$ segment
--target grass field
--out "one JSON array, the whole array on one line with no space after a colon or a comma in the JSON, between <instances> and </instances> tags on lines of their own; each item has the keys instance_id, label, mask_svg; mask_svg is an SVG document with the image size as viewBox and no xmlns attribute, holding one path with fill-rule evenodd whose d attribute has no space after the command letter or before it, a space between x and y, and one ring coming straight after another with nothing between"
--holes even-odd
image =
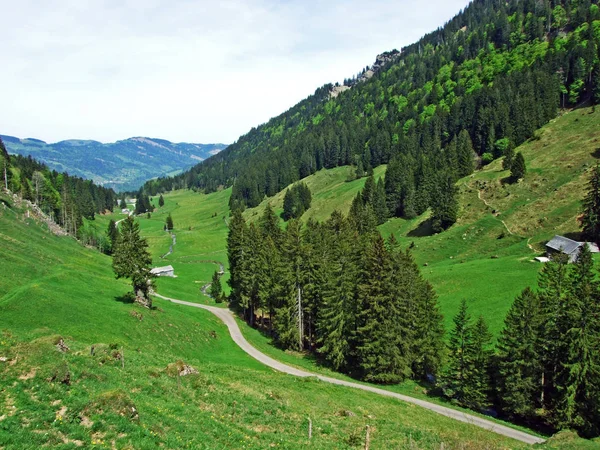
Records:
<instances>
[{"instance_id":1,"label":"grass field","mask_svg":"<svg viewBox=\"0 0 600 450\"><path fill-rule=\"evenodd\" d=\"M306 448L308 417L314 426L311 448L363 448L365 425L372 426L372 448L440 448L442 441L446 448L518 448L517 443L414 407L363 393L279 374L256 363L233 344L224 326L207 312L157 301L158 310L148 311L126 302L127 282L113 278L109 257L81 246L72 239L55 237L29 219L7 197L2 200L11 206L0 209L0 236L3 273L0 282L0 357L7 359L0 363L0 448L76 447L109 448ZM521 146L529 173L520 183L508 184L499 160L459 182L461 218L448 232L428 236L425 215L413 220L391 219L379 228L386 235L394 233L404 247L413 244L413 256L437 291L448 328L461 298L468 299L473 316L484 314L495 336L514 297L525 285L534 285L540 265L530 260L543 250L543 242L556 233L576 236L579 199L583 196L587 170L595 163L600 116L587 109L571 112L539 131L537 138ZM208 282L221 261L227 270L226 245L229 189L207 195L182 190L165 195L165 206L138 220L156 266L173 265L177 278L159 278L156 285L162 295L204 303L213 302L200 293L200 287ZM303 215L324 221L335 208L345 213L366 179L346 182L350 167L318 172L305 180L313 193L313 207ZM242 324L245 336L260 350L294 366L334 375L307 356L274 349L266 337ZM548 448L598 448L597 444L562 433L544 446ZM181 360L199 370L199 374L179 379L166 367ZM268 201L281 213L283 193L244 213L249 221L257 220ZM412 382L389 389L418 397L427 397L422 387ZM173 217L176 239L172 254L166 256L173 239L163 228L168 213ZM98 217L87 225L104 231L110 219L122 219L120 214ZM71 350L61 354L54 345L62 337ZM385 166L375 169L376 178L384 174Z\"/></svg>"},{"instance_id":2,"label":"grass field","mask_svg":"<svg viewBox=\"0 0 600 450\"><path fill-rule=\"evenodd\" d=\"M272 371L247 356L231 341L224 326L209 313L157 300L157 309L150 311L127 302L125 295L130 288L125 281L113 279L109 258L64 237L53 236L14 207L0 210L0 239L3 245L0 289L0 449L73 448L289 448L363 448L366 424L371 427L371 448L439 448L444 443L445 448L520 448L519 443L396 401L307 379L299 379ZM185 197L172 196L164 207L175 219L187 204ZM198 251L182 245L180 259L200 251L213 252L213 244L207 240L197 241ZM198 374L179 378L173 366L180 360L199 370ZM160 213L142 225L149 234L160 224ZM158 232L151 248L162 251L165 245ZM69 349L65 354L54 345L62 338ZM309 417L313 424L313 437L309 443L307 433ZM188 223L182 214L181 227L201 226L198 222ZM206 213L214 206L207 202Z\"/></svg>"}]
</instances>

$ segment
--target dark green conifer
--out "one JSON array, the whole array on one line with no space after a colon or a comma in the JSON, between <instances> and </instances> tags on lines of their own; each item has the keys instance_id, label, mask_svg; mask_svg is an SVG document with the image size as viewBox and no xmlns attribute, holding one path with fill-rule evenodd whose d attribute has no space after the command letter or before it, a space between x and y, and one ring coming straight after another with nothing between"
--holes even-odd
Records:
<instances>
[{"instance_id":1,"label":"dark green conifer","mask_svg":"<svg viewBox=\"0 0 600 450\"><path fill-rule=\"evenodd\" d=\"M526 167L524 158L521 152L517 152L511 164L511 176L515 181L520 179L524 177L526 173Z\"/></svg>"},{"instance_id":2,"label":"dark green conifer","mask_svg":"<svg viewBox=\"0 0 600 450\"><path fill-rule=\"evenodd\" d=\"M540 405L542 394L542 380L541 354L538 346L540 341L539 335L542 322L542 316L538 297L530 288L526 288L515 300L504 321L504 328L498 343L498 366L499 375L498 392L502 410L510 417L532 420L536 417L536 410Z\"/></svg>"},{"instance_id":3,"label":"dark green conifer","mask_svg":"<svg viewBox=\"0 0 600 450\"><path fill-rule=\"evenodd\" d=\"M581 224L583 232L586 238L596 243L600 242L600 165L598 164L592 169L588 185L588 187L586 195L583 201L583 212L581 220Z\"/></svg>"}]
</instances>

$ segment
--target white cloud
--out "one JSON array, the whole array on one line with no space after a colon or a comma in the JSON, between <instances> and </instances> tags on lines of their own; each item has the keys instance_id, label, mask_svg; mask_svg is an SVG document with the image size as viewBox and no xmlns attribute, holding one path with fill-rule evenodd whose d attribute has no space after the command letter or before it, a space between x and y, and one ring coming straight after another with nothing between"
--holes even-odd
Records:
<instances>
[{"instance_id":1,"label":"white cloud","mask_svg":"<svg viewBox=\"0 0 600 450\"><path fill-rule=\"evenodd\" d=\"M232 142L251 128L284 111L325 83L343 80L373 62L378 53L407 45L441 25L467 4L469 0L455 0L420 2L414 0L324 1L227 0L218 2L183 0L112 0L100 1L66 0L2 2L3 23L0 29L2 48L0 78L0 133L53 141L70 138L81 138L111 141L137 135L159 137L175 141L202 142Z\"/></svg>"}]
</instances>

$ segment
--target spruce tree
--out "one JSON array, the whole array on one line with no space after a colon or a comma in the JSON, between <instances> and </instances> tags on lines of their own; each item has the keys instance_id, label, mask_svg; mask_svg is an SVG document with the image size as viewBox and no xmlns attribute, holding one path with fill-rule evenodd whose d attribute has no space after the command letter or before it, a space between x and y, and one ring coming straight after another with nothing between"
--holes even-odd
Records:
<instances>
[{"instance_id":1,"label":"spruce tree","mask_svg":"<svg viewBox=\"0 0 600 450\"><path fill-rule=\"evenodd\" d=\"M473 173L474 167L474 156L475 154L472 141L468 131L463 129L459 134L457 140L458 172L459 177L464 177Z\"/></svg>"},{"instance_id":2,"label":"spruce tree","mask_svg":"<svg viewBox=\"0 0 600 450\"><path fill-rule=\"evenodd\" d=\"M558 397L557 386L557 376L561 362L567 359L568 349L565 344L564 338L567 332L568 322L567 314L569 299L568 256L563 253L557 253L551 256L551 261L545 264L538 278L539 296L542 319L540 325L538 347L540 351L541 366L543 370L541 382L543 386L541 397L542 405L546 410L551 411L555 410Z\"/></svg>"},{"instance_id":3,"label":"spruce tree","mask_svg":"<svg viewBox=\"0 0 600 450\"><path fill-rule=\"evenodd\" d=\"M441 173L438 177L438 181L435 187L435 192L432 196L432 210L431 221L433 232L439 232L445 230L455 223L458 217L458 192L451 174L447 173Z\"/></svg>"},{"instance_id":4,"label":"spruce tree","mask_svg":"<svg viewBox=\"0 0 600 450\"><path fill-rule=\"evenodd\" d=\"M453 318L454 327L451 333L448 347L449 351L449 358L447 371L444 377L444 383L443 390L445 395L460 404L469 407L474 406L472 402L477 393L472 391L472 378L474 374L474 356L473 347L474 343L473 336L473 331L466 301L462 300L457 315Z\"/></svg>"},{"instance_id":5,"label":"spruce tree","mask_svg":"<svg viewBox=\"0 0 600 450\"><path fill-rule=\"evenodd\" d=\"M222 287L220 279L221 274L216 270L213 274L211 282L209 289L210 296L216 301L214 302L221 303L223 300L223 294Z\"/></svg>"},{"instance_id":6,"label":"spruce tree","mask_svg":"<svg viewBox=\"0 0 600 450\"><path fill-rule=\"evenodd\" d=\"M139 224L129 215L122 223L115 250L114 248L112 266L117 278L129 278L132 282L133 291L137 301L150 308L152 307L152 303L149 293L153 285L151 280L155 277L150 271L152 260L151 256L147 249L148 247L147 241L140 236Z\"/></svg>"},{"instance_id":7,"label":"spruce tree","mask_svg":"<svg viewBox=\"0 0 600 450\"><path fill-rule=\"evenodd\" d=\"M354 328L353 314L354 292L357 275L357 265L356 260L353 256L353 245L355 241L349 223L338 211L334 211L326 225L326 235L329 246L324 263L325 281L323 292L323 303L318 315L318 342L320 346L319 351L325 359L335 370L346 369L348 363L350 351L350 335Z\"/></svg>"},{"instance_id":8,"label":"spruce tree","mask_svg":"<svg viewBox=\"0 0 600 450\"><path fill-rule=\"evenodd\" d=\"M473 369L471 375L467 381L469 388L470 396L468 403L472 409L481 410L490 407L491 389L491 385L490 368L493 351L491 349L492 336L490 332L483 316L480 316L472 328L472 333L473 343L472 347L473 357Z\"/></svg>"},{"instance_id":9,"label":"spruce tree","mask_svg":"<svg viewBox=\"0 0 600 450\"><path fill-rule=\"evenodd\" d=\"M407 352L402 351L402 344L403 335L400 317L400 312L390 291L391 285L390 280L391 260L383 239L380 235L375 235L368 243L357 290L358 302L360 309L356 334L356 349L357 361L361 377L367 381L382 383L396 383L407 377L410 373L410 368Z\"/></svg>"},{"instance_id":10,"label":"spruce tree","mask_svg":"<svg viewBox=\"0 0 600 450\"><path fill-rule=\"evenodd\" d=\"M165 206L164 205L164 199L162 194L161 193L159 199L158 203L159 207Z\"/></svg>"},{"instance_id":11,"label":"spruce tree","mask_svg":"<svg viewBox=\"0 0 600 450\"><path fill-rule=\"evenodd\" d=\"M229 230L227 240L227 251L230 270L230 277L228 281L231 288L231 299L233 304L238 306L241 304L242 290L242 284L245 277L248 264L246 264L248 233L248 228L240 210L234 209L229 225Z\"/></svg>"},{"instance_id":12,"label":"spruce tree","mask_svg":"<svg viewBox=\"0 0 600 450\"><path fill-rule=\"evenodd\" d=\"M526 167L524 158L521 152L517 152L511 164L511 176L514 181L516 181L524 177L526 173Z\"/></svg>"},{"instance_id":13,"label":"spruce tree","mask_svg":"<svg viewBox=\"0 0 600 450\"><path fill-rule=\"evenodd\" d=\"M119 234L119 231L115 221L112 218L109 222L107 230L107 236L109 240L110 244L109 250L108 254L112 254L114 250L116 247Z\"/></svg>"},{"instance_id":14,"label":"spruce tree","mask_svg":"<svg viewBox=\"0 0 600 450\"><path fill-rule=\"evenodd\" d=\"M386 200L384 182L381 177L377 183L374 195L373 202L373 208L376 218L378 225L383 224L387 220L389 216L389 212L387 207Z\"/></svg>"},{"instance_id":15,"label":"spruce tree","mask_svg":"<svg viewBox=\"0 0 600 450\"><path fill-rule=\"evenodd\" d=\"M296 212L298 207L297 200L298 200L294 194L293 190L291 188L286 191L284 196L283 209L283 219L287 221L292 218L296 217Z\"/></svg>"},{"instance_id":16,"label":"spruce tree","mask_svg":"<svg viewBox=\"0 0 600 450\"><path fill-rule=\"evenodd\" d=\"M502 168L505 170L511 170L513 161L515 157L514 149L512 143L509 143L504 150L503 154L504 158L502 162Z\"/></svg>"},{"instance_id":17,"label":"spruce tree","mask_svg":"<svg viewBox=\"0 0 600 450\"><path fill-rule=\"evenodd\" d=\"M600 241L600 164L598 164L592 169L588 185L588 187L586 195L583 201L583 211L581 221L582 230L586 238L594 242L599 243Z\"/></svg>"},{"instance_id":18,"label":"spruce tree","mask_svg":"<svg viewBox=\"0 0 600 450\"><path fill-rule=\"evenodd\" d=\"M541 355L539 345L540 340L539 335L542 322L542 314L538 297L530 288L526 288L514 301L504 321L504 327L498 342L498 396L502 410L510 417L532 421L535 417L537 408L541 405L542 379Z\"/></svg>"},{"instance_id":19,"label":"spruce tree","mask_svg":"<svg viewBox=\"0 0 600 450\"><path fill-rule=\"evenodd\" d=\"M600 432L600 294L595 276L592 255L587 245L582 245L576 261L571 271L570 284L570 292L566 314L566 334L561 338L565 341L566 351L563 359L561 358L555 381L557 393L556 409L553 413L556 424L561 428L577 429L587 437L597 436Z\"/></svg>"},{"instance_id":20,"label":"spruce tree","mask_svg":"<svg viewBox=\"0 0 600 450\"><path fill-rule=\"evenodd\" d=\"M166 219L166 230L169 231L173 230L174 226L173 224L173 220L171 214L169 214Z\"/></svg>"}]
</instances>

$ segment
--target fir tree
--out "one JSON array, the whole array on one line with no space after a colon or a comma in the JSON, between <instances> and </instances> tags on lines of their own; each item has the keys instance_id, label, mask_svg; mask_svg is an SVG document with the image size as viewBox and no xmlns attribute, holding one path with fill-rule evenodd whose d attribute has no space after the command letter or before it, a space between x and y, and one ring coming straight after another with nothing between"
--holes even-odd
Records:
<instances>
[{"instance_id":1,"label":"fir tree","mask_svg":"<svg viewBox=\"0 0 600 450\"><path fill-rule=\"evenodd\" d=\"M223 294L222 287L220 279L221 274L216 270L213 274L211 282L209 289L210 296L216 301L214 302L221 303L223 300Z\"/></svg>"},{"instance_id":2,"label":"fir tree","mask_svg":"<svg viewBox=\"0 0 600 450\"><path fill-rule=\"evenodd\" d=\"M448 228L455 223L458 217L458 192L451 175L447 173L443 173L439 175L438 185L435 188L435 193L432 197L432 213L431 220L433 232L440 232Z\"/></svg>"},{"instance_id":3,"label":"fir tree","mask_svg":"<svg viewBox=\"0 0 600 450\"><path fill-rule=\"evenodd\" d=\"M227 239L227 251L230 270L230 278L228 282L231 288L231 299L233 304L239 306L242 302L242 284L247 275L246 271L248 267L246 263L248 234L248 228L240 210L236 208L233 212L229 225L229 231Z\"/></svg>"},{"instance_id":4,"label":"fir tree","mask_svg":"<svg viewBox=\"0 0 600 450\"><path fill-rule=\"evenodd\" d=\"M511 164L511 175L512 179L516 181L524 177L526 173L526 167L524 158L521 152L517 152Z\"/></svg>"},{"instance_id":5,"label":"fir tree","mask_svg":"<svg viewBox=\"0 0 600 450\"><path fill-rule=\"evenodd\" d=\"M473 348L474 344L473 331L466 301L462 300L458 313L453 319L454 327L450 335L449 347L449 360L443 390L445 395L462 405L470 407L475 406L473 400L478 397L478 393L473 391L473 381L475 360Z\"/></svg>"},{"instance_id":6,"label":"fir tree","mask_svg":"<svg viewBox=\"0 0 600 450\"><path fill-rule=\"evenodd\" d=\"M119 231L115 221L112 218L109 222L107 230L107 236L110 244L109 246L109 250L108 254L112 254L112 253L116 247L119 235Z\"/></svg>"},{"instance_id":7,"label":"fir tree","mask_svg":"<svg viewBox=\"0 0 600 450\"><path fill-rule=\"evenodd\" d=\"M169 231L173 230L174 226L173 224L173 220L171 214L169 214L166 219L166 224L165 222L166 228L166 230Z\"/></svg>"},{"instance_id":8,"label":"fir tree","mask_svg":"<svg viewBox=\"0 0 600 450\"><path fill-rule=\"evenodd\" d=\"M357 273L357 265L352 252L353 238L349 224L339 212L335 211L326 224L327 240L330 246L326 254L326 259L324 263L325 279L323 290L323 303L318 315L318 341L320 345L319 351L334 369L338 370L346 368L350 351L350 335L353 330L353 316L354 290Z\"/></svg>"},{"instance_id":9,"label":"fir tree","mask_svg":"<svg viewBox=\"0 0 600 450\"><path fill-rule=\"evenodd\" d=\"M566 311L567 319L566 333L561 337L565 341L566 351L563 359L561 358L555 381L558 396L554 413L554 420L560 428L575 428L588 437L597 436L600 432L600 294L593 269L594 265L591 253L587 245L582 245L571 273L571 290Z\"/></svg>"},{"instance_id":10,"label":"fir tree","mask_svg":"<svg viewBox=\"0 0 600 450\"><path fill-rule=\"evenodd\" d=\"M583 201L583 211L581 219L581 224L583 232L587 239L597 243L600 242L600 164L597 164L592 170L588 185L588 189L585 197Z\"/></svg>"},{"instance_id":11,"label":"fir tree","mask_svg":"<svg viewBox=\"0 0 600 450\"><path fill-rule=\"evenodd\" d=\"M468 403L472 409L482 410L490 406L491 390L491 385L490 368L493 351L490 349L492 338L484 318L480 316L472 328L472 333L473 343L472 347L473 357L473 368L470 376L468 380L470 396Z\"/></svg>"},{"instance_id":12,"label":"fir tree","mask_svg":"<svg viewBox=\"0 0 600 450\"><path fill-rule=\"evenodd\" d=\"M116 249L114 249L112 265L117 278L129 278L132 282L133 291L136 297L137 301L150 308L152 307L152 301L149 295L150 290L153 287L152 280L154 276L150 271L152 260L151 256L147 249L148 245L146 240L140 237L139 224L129 215L122 223Z\"/></svg>"},{"instance_id":13,"label":"fir tree","mask_svg":"<svg viewBox=\"0 0 600 450\"><path fill-rule=\"evenodd\" d=\"M381 177L377 183L374 195L373 202L373 208L376 218L378 225L382 224L389 218L389 213L386 202L384 182Z\"/></svg>"},{"instance_id":14,"label":"fir tree","mask_svg":"<svg viewBox=\"0 0 600 450\"><path fill-rule=\"evenodd\" d=\"M550 411L555 410L558 397L556 380L561 361L566 360L567 349L564 339L568 326L567 313L569 298L568 257L565 253L558 253L551 256L551 261L545 264L538 278L540 304L542 319L538 336L538 347L540 351L541 368L543 369L541 402L543 407Z\"/></svg>"},{"instance_id":15,"label":"fir tree","mask_svg":"<svg viewBox=\"0 0 600 450\"><path fill-rule=\"evenodd\" d=\"M531 420L536 416L536 409L540 406L542 389L542 372L540 350L538 346L540 341L539 335L542 319L540 304L538 297L530 288L526 288L516 299L508 312L504 322L504 328L498 342L499 376L498 391L502 409L510 417Z\"/></svg>"},{"instance_id":16,"label":"fir tree","mask_svg":"<svg viewBox=\"0 0 600 450\"><path fill-rule=\"evenodd\" d=\"M164 199L162 194L161 193L159 199L158 203L159 207L165 206L164 205Z\"/></svg>"},{"instance_id":17,"label":"fir tree","mask_svg":"<svg viewBox=\"0 0 600 450\"><path fill-rule=\"evenodd\" d=\"M390 256L381 235L376 235L368 244L362 268L357 292L360 309L358 320L359 324L356 334L357 347L356 351L358 364L361 376L364 380L380 383L396 383L407 377L410 373L410 367L407 352L401 350L406 347L402 340L404 336L401 324L400 310L396 304L390 290L391 285L390 281L391 263Z\"/></svg>"}]
</instances>

